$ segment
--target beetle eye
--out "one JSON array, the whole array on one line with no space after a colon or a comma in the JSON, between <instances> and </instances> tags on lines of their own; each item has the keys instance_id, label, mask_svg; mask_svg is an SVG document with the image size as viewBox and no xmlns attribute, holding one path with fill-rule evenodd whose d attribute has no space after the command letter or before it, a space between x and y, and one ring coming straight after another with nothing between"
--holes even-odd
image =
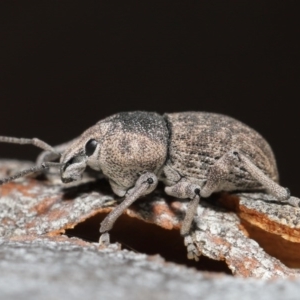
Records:
<instances>
[{"instance_id":1,"label":"beetle eye","mask_svg":"<svg viewBox=\"0 0 300 300\"><path fill-rule=\"evenodd\" d=\"M92 139L88 141L85 146L85 153L88 157L92 155L94 152L98 144L96 140L94 139Z\"/></svg>"}]
</instances>

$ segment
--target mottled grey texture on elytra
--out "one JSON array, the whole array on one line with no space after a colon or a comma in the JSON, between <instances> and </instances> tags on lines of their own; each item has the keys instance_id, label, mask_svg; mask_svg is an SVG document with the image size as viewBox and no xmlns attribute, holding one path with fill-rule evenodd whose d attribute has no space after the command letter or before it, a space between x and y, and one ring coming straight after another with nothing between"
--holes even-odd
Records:
<instances>
[{"instance_id":1,"label":"mottled grey texture on elytra","mask_svg":"<svg viewBox=\"0 0 300 300\"><path fill-rule=\"evenodd\" d=\"M183 177L187 178L191 181L199 184L203 187L208 177L212 167L227 153L235 150L249 158L264 173L273 180L278 182L278 174L275 159L271 149L267 142L255 131L241 122L227 116L212 113L190 112L181 113L167 114L165 116L171 133L170 139L169 158L167 164L172 170L176 171ZM220 190L256 189L262 187L261 184L250 175L241 162L235 160L233 165L229 165L225 166L225 161L222 167L232 169L226 175L226 180L223 180L215 191Z\"/></svg>"}]
</instances>

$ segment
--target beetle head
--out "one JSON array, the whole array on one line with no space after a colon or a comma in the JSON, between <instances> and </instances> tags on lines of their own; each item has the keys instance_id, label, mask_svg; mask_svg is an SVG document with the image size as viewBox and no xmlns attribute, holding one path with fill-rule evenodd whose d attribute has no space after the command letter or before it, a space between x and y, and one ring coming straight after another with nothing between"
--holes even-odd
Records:
<instances>
[{"instance_id":1,"label":"beetle head","mask_svg":"<svg viewBox=\"0 0 300 300\"><path fill-rule=\"evenodd\" d=\"M88 165L94 169L99 170L97 159L99 151L99 132L97 135L97 130L96 125L86 131L77 139L73 142L63 154L60 161L63 164L61 168L61 178L64 183L68 183L74 181L80 180L84 171Z\"/></svg>"},{"instance_id":2,"label":"beetle head","mask_svg":"<svg viewBox=\"0 0 300 300\"><path fill-rule=\"evenodd\" d=\"M167 147L168 131L165 120L156 113L138 112L129 112L119 113L100 121L95 125L86 130L82 135L73 142L63 154L60 161L62 163L61 174L62 181L66 183L80 179L84 170L88 166L95 170L100 171L120 188L125 189L133 186L142 171L146 171L157 173L161 168L166 160L167 152Z\"/></svg>"}]
</instances>

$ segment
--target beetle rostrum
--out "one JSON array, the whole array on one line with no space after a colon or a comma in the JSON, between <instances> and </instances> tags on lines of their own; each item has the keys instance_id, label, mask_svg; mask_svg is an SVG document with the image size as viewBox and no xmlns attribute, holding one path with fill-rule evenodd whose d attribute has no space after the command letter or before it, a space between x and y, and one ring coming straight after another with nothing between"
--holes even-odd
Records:
<instances>
[{"instance_id":1,"label":"beetle rostrum","mask_svg":"<svg viewBox=\"0 0 300 300\"><path fill-rule=\"evenodd\" d=\"M50 161L60 157L61 178L64 183L79 180L87 166L102 172L107 177L114 193L124 199L102 222L100 228L101 235L100 243L110 242L108 233L124 210L140 197L150 193L156 188L158 181L162 181L165 186L165 191L168 195L189 200L185 217L181 229L181 233L184 237L188 236L201 198L209 197L213 193L221 191L264 191L272 195L280 202L299 207L299 198L291 197L289 190L279 185L276 162L271 148L261 135L246 125L230 117L219 114L203 112L193 112L169 113L162 115L152 112L135 111L115 114L100 121L88 129L76 139L65 144L53 147L38 139L22 139L6 137L0 137L0 141L23 144L32 144L45 150L38 158L39 165L43 162L43 168L54 165ZM2 179L2 183L18 178L25 174L21 172L14 176ZM38 165L32 172L42 169ZM28 170L26 174L32 171Z\"/></svg>"}]
</instances>

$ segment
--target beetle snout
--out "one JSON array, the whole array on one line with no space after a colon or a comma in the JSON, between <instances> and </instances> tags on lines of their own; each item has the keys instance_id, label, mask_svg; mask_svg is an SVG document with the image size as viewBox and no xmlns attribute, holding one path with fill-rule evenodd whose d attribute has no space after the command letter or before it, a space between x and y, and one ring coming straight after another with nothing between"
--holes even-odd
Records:
<instances>
[{"instance_id":1,"label":"beetle snout","mask_svg":"<svg viewBox=\"0 0 300 300\"><path fill-rule=\"evenodd\" d=\"M75 157L74 157L65 163L61 169L61 179L63 183L69 183L75 181L80 180L85 169L87 164L87 157L84 155L80 155Z\"/></svg>"}]
</instances>

